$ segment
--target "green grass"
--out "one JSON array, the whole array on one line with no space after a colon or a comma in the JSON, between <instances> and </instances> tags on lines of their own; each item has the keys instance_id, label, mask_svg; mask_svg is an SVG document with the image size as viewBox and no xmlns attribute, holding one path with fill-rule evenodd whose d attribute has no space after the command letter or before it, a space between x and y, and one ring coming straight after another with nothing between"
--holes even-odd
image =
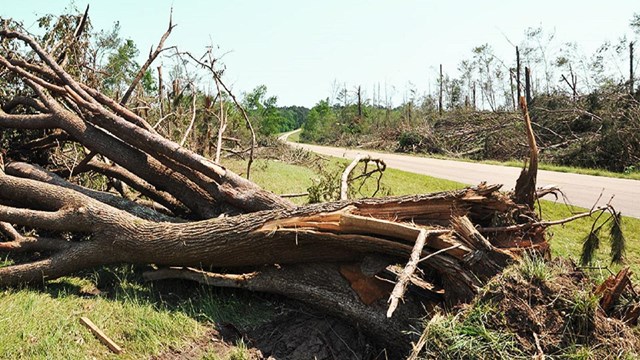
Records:
<instances>
[{"instance_id":1,"label":"green grass","mask_svg":"<svg viewBox=\"0 0 640 360\"><path fill-rule=\"evenodd\" d=\"M87 316L110 337L126 349L127 355L118 358L136 359L142 356L158 353L160 349L170 346L179 346L190 338L197 337L203 333L203 326L183 313L160 308L153 304L137 300L112 301L101 297L90 299L63 292L56 294L29 289L4 291L0 296L0 301L3 305L0 314L0 357L4 359L14 359L89 358L94 357L103 359L116 357L78 322L81 316ZM78 281L74 277L62 281Z\"/></svg>"},{"instance_id":2,"label":"green grass","mask_svg":"<svg viewBox=\"0 0 640 360\"><path fill-rule=\"evenodd\" d=\"M622 229L626 239L626 253L624 265L610 264L609 251L609 242L603 238L602 244L597 251L593 266L608 268L612 271L617 271L623 266L629 266L634 273L635 278L640 279L640 219L629 217L623 217L622 224ZM582 246L583 241L588 234L596 216L579 219L566 224L549 228L549 232L551 236L551 247L553 255L568 257L578 262ZM544 219L555 220L568 217L575 213L587 211L587 209L576 207L569 207L561 203L556 203L549 201L541 201L541 206ZM604 269L599 270L602 276L608 275L608 271Z\"/></svg>"},{"instance_id":3,"label":"green grass","mask_svg":"<svg viewBox=\"0 0 640 360\"><path fill-rule=\"evenodd\" d=\"M301 131L297 131L297 132L291 134L288 138L289 141L294 142L300 142L300 137Z\"/></svg>"},{"instance_id":4,"label":"green grass","mask_svg":"<svg viewBox=\"0 0 640 360\"><path fill-rule=\"evenodd\" d=\"M485 325L487 317L494 317L503 315L498 313L488 304L476 304L463 319L461 315L446 315L436 314L426 325L425 333L426 337L426 343L421 358L436 359L488 359L493 358L498 359L523 358L523 353L519 346L515 335L505 332L500 332L488 329Z\"/></svg>"},{"instance_id":5,"label":"green grass","mask_svg":"<svg viewBox=\"0 0 640 360\"><path fill-rule=\"evenodd\" d=\"M313 184L313 179L318 175L313 171L307 167L292 165L279 161L258 159L252 164L251 173L251 180L255 182L262 187L277 194L290 194L306 192L309 187ZM222 162L224 166L237 173L242 175L246 174L246 161L232 160L226 160ZM291 200L298 205L306 202L306 197L300 198L292 198Z\"/></svg>"},{"instance_id":6,"label":"green grass","mask_svg":"<svg viewBox=\"0 0 640 360\"><path fill-rule=\"evenodd\" d=\"M597 169L558 165L541 162L537 165L539 169L543 170L567 173L571 173L587 175L608 177L625 179L640 180L640 170L636 169L625 172L614 172L603 169ZM488 160L483 160L481 161L465 158L450 157L437 155L417 154L411 154L411 155L434 158L457 161L478 163L522 168L523 164L523 161L513 160L506 161Z\"/></svg>"},{"instance_id":7,"label":"green grass","mask_svg":"<svg viewBox=\"0 0 640 360\"><path fill-rule=\"evenodd\" d=\"M390 195L404 195L426 193L459 189L466 186L461 183L429 176L416 174L400 170L388 168L384 173L382 180L383 185L390 190ZM336 159L332 159L334 166L344 169L351 161L344 159ZM374 182L370 180L363 189L363 193L372 193L375 188ZM363 166L359 164L359 169Z\"/></svg>"},{"instance_id":8,"label":"green grass","mask_svg":"<svg viewBox=\"0 0 640 360\"><path fill-rule=\"evenodd\" d=\"M547 263L547 262L543 257L533 254L528 254L523 257L519 267L518 268L526 281L539 284L544 283L552 278L554 275Z\"/></svg>"},{"instance_id":9,"label":"green grass","mask_svg":"<svg viewBox=\"0 0 640 360\"><path fill-rule=\"evenodd\" d=\"M177 295L157 287L162 285L143 283L130 266L122 266L76 276L63 278L50 282L43 288L5 289L0 295L0 359L135 359L146 358L171 348L180 348L197 338L204 336L208 327L220 322L229 322L242 326L260 322L269 317L272 312L267 304L263 304L248 294L197 285L174 284L183 294ZM111 338L126 350L123 355L114 355L92 335L78 320L83 316L88 317ZM86 296L87 290L95 289L97 284L100 289L109 288L108 292L97 296ZM163 296L179 297L165 300Z\"/></svg>"}]
</instances>

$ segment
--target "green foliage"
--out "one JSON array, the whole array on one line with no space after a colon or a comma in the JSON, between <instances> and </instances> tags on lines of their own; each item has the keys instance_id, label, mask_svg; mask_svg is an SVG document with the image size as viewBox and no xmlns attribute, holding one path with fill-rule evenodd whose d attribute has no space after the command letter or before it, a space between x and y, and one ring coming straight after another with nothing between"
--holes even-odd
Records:
<instances>
[{"instance_id":1,"label":"green foliage","mask_svg":"<svg viewBox=\"0 0 640 360\"><path fill-rule=\"evenodd\" d=\"M147 70L144 74L141 80L142 88L144 89L145 93L156 93L158 89L157 82L151 70Z\"/></svg>"},{"instance_id":2,"label":"green foliage","mask_svg":"<svg viewBox=\"0 0 640 360\"><path fill-rule=\"evenodd\" d=\"M132 40L128 39L123 41L119 42L115 52L110 55L104 70L108 73L103 82L106 91L112 94L123 93L131 82L138 71L139 65L134 61L139 52L135 44Z\"/></svg>"},{"instance_id":3,"label":"green foliage","mask_svg":"<svg viewBox=\"0 0 640 360\"><path fill-rule=\"evenodd\" d=\"M341 171L337 168L330 168L325 165L318 167L318 173L319 177L313 180L313 184L307 188L309 203L317 203L340 200L340 191Z\"/></svg>"},{"instance_id":4,"label":"green foliage","mask_svg":"<svg viewBox=\"0 0 640 360\"><path fill-rule=\"evenodd\" d=\"M309 109L301 106L288 106L278 108L281 114L286 120L279 128L279 132L285 132L294 130L300 128L306 121L307 116L309 112Z\"/></svg>"},{"instance_id":5,"label":"green foliage","mask_svg":"<svg viewBox=\"0 0 640 360\"><path fill-rule=\"evenodd\" d=\"M421 145L423 139L422 135L414 131L405 131L400 134L398 140L399 146L399 150L404 152L409 151L415 151L415 149Z\"/></svg>"},{"instance_id":6,"label":"green foliage","mask_svg":"<svg viewBox=\"0 0 640 360\"><path fill-rule=\"evenodd\" d=\"M589 233L584 240L581 254L580 261L583 266L591 263L600 244L600 230L609 222L610 254L612 264L613 263L620 264L623 262L626 251L626 240L622 228L622 218L620 213L612 209L608 209L610 216L604 221L600 223L598 221L604 213L603 209L594 222Z\"/></svg>"},{"instance_id":7,"label":"green foliage","mask_svg":"<svg viewBox=\"0 0 640 360\"><path fill-rule=\"evenodd\" d=\"M582 251L580 257L580 263L585 266L591 263L594 257L596 250L599 248L600 244L599 232L600 228L599 228L594 231L590 232L586 237L583 242Z\"/></svg>"},{"instance_id":8,"label":"green foliage","mask_svg":"<svg viewBox=\"0 0 640 360\"><path fill-rule=\"evenodd\" d=\"M312 108L309 112L300 137L301 140L307 142L321 142L330 137L332 133L332 129L337 121L336 117L329 105L328 99L326 100L322 100Z\"/></svg>"},{"instance_id":9,"label":"green foliage","mask_svg":"<svg viewBox=\"0 0 640 360\"><path fill-rule=\"evenodd\" d=\"M306 109L302 107L289 107L281 108L277 107L277 97L273 96L267 97L267 87L264 85L260 85L250 92L244 94L243 105L247 111L254 125L258 130L261 135L267 136L293 130L300 126L305 121Z\"/></svg>"},{"instance_id":10,"label":"green foliage","mask_svg":"<svg viewBox=\"0 0 640 360\"><path fill-rule=\"evenodd\" d=\"M612 263L616 263L619 264L623 262L624 257L626 250L626 240L622 230L622 223L623 219L620 212L613 212L612 219L610 225L610 229L611 247L610 254Z\"/></svg>"}]
</instances>

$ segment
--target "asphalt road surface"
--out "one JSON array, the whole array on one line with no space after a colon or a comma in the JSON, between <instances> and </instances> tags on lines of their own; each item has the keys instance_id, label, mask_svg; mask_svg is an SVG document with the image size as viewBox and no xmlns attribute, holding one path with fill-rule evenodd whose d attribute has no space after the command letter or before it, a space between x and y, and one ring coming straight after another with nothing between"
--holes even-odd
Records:
<instances>
[{"instance_id":1,"label":"asphalt road surface","mask_svg":"<svg viewBox=\"0 0 640 360\"><path fill-rule=\"evenodd\" d=\"M388 167L411 172L455 181L471 185L476 185L483 181L492 184L504 184L503 190L513 189L521 169L513 167L419 157L409 155L391 154L359 149L348 149L289 142L291 146L300 147L320 154L350 159L359 154L384 160ZM571 204L583 207L590 208L598 201L598 205L604 205L613 197L611 204L625 215L640 218L640 181L587 175L538 170L537 186L542 187L552 185L556 186L564 192ZM291 132L281 136L280 139L286 141Z\"/></svg>"}]
</instances>

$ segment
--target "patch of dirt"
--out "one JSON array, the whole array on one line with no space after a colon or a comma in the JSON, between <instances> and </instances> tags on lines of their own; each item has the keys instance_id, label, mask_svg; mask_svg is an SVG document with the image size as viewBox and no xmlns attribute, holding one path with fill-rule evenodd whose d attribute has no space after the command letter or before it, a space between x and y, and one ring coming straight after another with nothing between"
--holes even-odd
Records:
<instances>
[{"instance_id":1,"label":"patch of dirt","mask_svg":"<svg viewBox=\"0 0 640 360\"><path fill-rule=\"evenodd\" d=\"M206 335L192 342L181 348L175 348L171 347L165 351L158 355L151 357L151 360L174 360L185 359L189 360L194 359L201 359L205 352L210 351L220 356L223 356L231 351L232 345L220 339L218 332L212 329L205 334Z\"/></svg>"},{"instance_id":2,"label":"patch of dirt","mask_svg":"<svg viewBox=\"0 0 640 360\"><path fill-rule=\"evenodd\" d=\"M284 312L271 321L249 331L249 344L258 349L265 355L281 360L315 359L319 360L330 359L385 359L386 352L380 349L358 329L339 320L305 309L292 309Z\"/></svg>"},{"instance_id":3,"label":"patch of dirt","mask_svg":"<svg viewBox=\"0 0 640 360\"><path fill-rule=\"evenodd\" d=\"M268 321L252 328L242 329L228 323L218 324L215 329L211 329L203 336L180 348L171 348L152 358L154 360L192 360L201 359L206 354L214 354L224 360L236 350L239 342L246 344L245 354L250 360L275 359L281 360L334 359L349 359L366 360L389 359L389 355L358 329L339 319L324 315L297 302L284 299L278 313Z\"/></svg>"},{"instance_id":4,"label":"patch of dirt","mask_svg":"<svg viewBox=\"0 0 640 360\"><path fill-rule=\"evenodd\" d=\"M640 348L640 340L630 327L620 320L608 317L599 307L593 293L594 285L581 270L568 260L557 259L548 266L559 273L548 281L525 280L520 274L504 274L493 281L475 303L479 302L489 304L497 315L487 319L486 328L501 331L508 331L514 334L524 350L529 354L543 353L547 355L558 355L575 344L592 346L595 352L605 357Z\"/></svg>"}]
</instances>

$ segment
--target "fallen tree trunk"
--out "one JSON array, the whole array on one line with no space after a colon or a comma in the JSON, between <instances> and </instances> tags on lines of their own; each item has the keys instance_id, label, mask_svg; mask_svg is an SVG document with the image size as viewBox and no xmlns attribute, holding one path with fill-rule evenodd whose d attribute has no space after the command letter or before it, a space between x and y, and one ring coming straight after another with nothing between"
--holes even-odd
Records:
<instances>
[{"instance_id":1,"label":"fallen tree trunk","mask_svg":"<svg viewBox=\"0 0 640 360\"><path fill-rule=\"evenodd\" d=\"M151 279L181 277L221 286L230 286L280 294L308 302L361 324L370 334L384 335L390 346L406 343L410 338L401 335L419 316L424 307L431 308L443 302L451 305L471 299L483 282L498 272L523 250L519 241L526 241L530 248L547 249L542 231L528 229L523 237L497 232L495 245L476 230L471 222L480 228L492 225L492 220L499 214L519 212L520 207L498 191L499 186L480 186L453 192L337 202L304 206L289 210L268 210L241 215L180 223L147 220L113 207L71 188L3 174L0 178L0 221L56 233L67 232L83 235L71 241L56 236L38 237L15 236L11 241L0 242L0 250L14 252L40 252L48 255L35 261L0 268L0 285L12 285L52 279L84 269L108 264L127 263L190 267L198 269L225 269L225 274L211 276L201 270L166 269L147 275ZM419 265L423 274L410 276L410 286L419 290L422 296L407 295L398 317L386 321L384 305L391 292L387 281L393 281L399 273L392 268L411 254L415 242L421 232L426 237L419 257L428 259ZM383 259L373 269L365 270L364 260L372 256ZM228 275L240 270L253 269L250 275ZM16 163L7 165L7 171L25 166ZM302 264L317 263L313 267Z\"/></svg>"},{"instance_id":2,"label":"fallen tree trunk","mask_svg":"<svg viewBox=\"0 0 640 360\"><path fill-rule=\"evenodd\" d=\"M415 240L422 229L427 231L427 248L438 250L462 242L459 248L430 260L429 265L446 272L459 271L464 275L464 271L455 265L483 247L458 237L455 227L447 228L452 218L468 216L476 221L485 221L495 213L513 204L497 192L498 187L481 187L454 192L429 195L360 200L310 205L291 210L270 210L235 216L183 223L161 222L146 220L67 188L3 174L0 178L0 197L10 204L0 206L0 221L44 230L81 233L90 236L90 240L76 242L52 238L25 238L0 244L4 250L56 250L49 259L31 264L10 266L0 269L0 284L14 284L58 277L86 267L124 262L133 263L206 267L242 267L259 265L327 261L355 260L370 252L402 257L410 254ZM429 250L423 250L423 256L429 255Z\"/></svg>"}]
</instances>

